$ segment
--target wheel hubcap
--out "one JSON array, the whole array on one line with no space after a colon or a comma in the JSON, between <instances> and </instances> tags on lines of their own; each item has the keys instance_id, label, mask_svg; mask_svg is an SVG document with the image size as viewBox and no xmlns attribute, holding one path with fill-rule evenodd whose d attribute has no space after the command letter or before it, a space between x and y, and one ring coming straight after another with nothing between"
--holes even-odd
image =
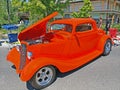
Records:
<instances>
[{"instance_id":1,"label":"wheel hubcap","mask_svg":"<svg viewBox=\"0 0 120 90\"><path fill-rule=\"evenodd\" d=\"M111 43L109 42L106 43L105 52L108 53L109 53L111 49Z\"/></svg>"},{"instance_id":2,"label":"wheel hubcap","mask_svg":"<svg viewBox=\"0 0 120 90\"><path fill-rule=\"evenodd\" d=\"M53 73L51 69L52 68L46 67L42 68L36 73L36 80L37 84L41 86L49 84L49 83L52 79L53 75Z\"/></svg>"}]
</instances>

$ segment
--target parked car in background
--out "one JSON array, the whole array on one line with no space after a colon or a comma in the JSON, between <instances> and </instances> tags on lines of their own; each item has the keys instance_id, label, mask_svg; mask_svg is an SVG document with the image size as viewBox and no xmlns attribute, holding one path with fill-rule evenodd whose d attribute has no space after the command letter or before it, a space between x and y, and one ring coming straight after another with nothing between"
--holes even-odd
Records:
<instances>
[{"instance_id":1,"label":"parked car in background","mask_svg":"<svg viewBox=\"0 0 120 90\"><path fill-rule=\"evenodd\" d=\"M104 31L102 29L98 28L97 27L95 20L94 20L90 18L76 18L66 19L56 20L52 22L49 29L47 29L47 24L49 20L58 14L57 12L54 13L41 20L30 26L21 32L20 33L18 37L20 41L21 45L14 48L9 52L7 56L7 60L11 62L15 65L17 74L19 74L22 81L25 81L31 84L34 88L39 89L45 88L54 82L57 76L57 71L64 73L70 71L79 67L93 60L97 57L101 55L105 56L109 54L111 50L112 45L112 41L110 37L111 36L106 35Z\"/></svg>"}]
</instances>

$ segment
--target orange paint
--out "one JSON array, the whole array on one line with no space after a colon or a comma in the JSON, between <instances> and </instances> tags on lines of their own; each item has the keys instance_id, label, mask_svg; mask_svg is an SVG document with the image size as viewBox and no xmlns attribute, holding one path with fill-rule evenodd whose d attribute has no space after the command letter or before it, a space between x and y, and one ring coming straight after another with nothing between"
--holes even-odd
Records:
<instances>
[{"instance_id":1,"label":"orange paint","mask_svg":"<svg viewBox=\"0 0 120 90\"><path fill-rule=\"evenodd\" d=\"M15 48L14 48L9 52L7 56L7 60L13 63L16 67L17 73L21 74L20 75L21 80L26 81L30 80L33 75L41 68L48 65L52 65L57 68L57 69L63 73L74 69L81 66L97 57L103 53L105 43L107 39L110 39L110 36L106 35L104 31L97 28L96 22L93 19L89 18L78 18L66 19L56 20L51 23L51 28L49 31L51 32L46 33L46 27L47 22L53 17L57 15L57 12L56 12L52 14L30 26L21 32L18 37L21 43L20 51L16 51L18 50ZM30 52L32 52L32 55L29 53L31 55L30 60L28 56L27 56L29 51ZM20 61L21 63L21 59L26 60L24 61L26 62L22 61L23 66L21 66ZM21 53L24 53L24 55L21 56ZM20 70L20 66L23 67ZM70 28L70 30L67 29ZM55 27L53 26L56 25ZM83 32L82 30L83 27ZM81 31L78 30L80 29ZM25 58L21 58L22 57L23 57Z\"/></svg>"}]
</instances>

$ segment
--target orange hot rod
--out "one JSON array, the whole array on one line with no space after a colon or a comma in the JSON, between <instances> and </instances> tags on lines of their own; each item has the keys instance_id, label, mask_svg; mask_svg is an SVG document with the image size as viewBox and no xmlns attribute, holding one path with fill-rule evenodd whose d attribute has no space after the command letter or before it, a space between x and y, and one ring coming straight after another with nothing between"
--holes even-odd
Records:
<instances>
[{"instance_id":1,"label":"orange hot rod","mask_svg":"<svg viewBox=\"0 0 120 90\"><path fill-rule=\"evenodd\" d=\"M109 54L111 50L112 45L112 41L110 37L111 36L106 35L104 31L102 29L98 28L97 27L96 22L91 18L76 18L66 19L56 20L52 22L51 21L50 27L51 28L47 29L47 24L49 20L58 14L59 13L55 12L54 13L39 21L30 26L21 32L20 33L18 37L20 41L21 45L15 47L10 51L9 52L7 56L7 60L13 63L16 68L16 72L20 75L21 80L28 82L34 87L37 89L41 89L46 87L48 86L55 81L56 77L57 77L56 72L57 70L62 73L67 72L74 69L79 67L91 61L95 58L101 55L105 56Z\"/></svg>"}]
</instances>

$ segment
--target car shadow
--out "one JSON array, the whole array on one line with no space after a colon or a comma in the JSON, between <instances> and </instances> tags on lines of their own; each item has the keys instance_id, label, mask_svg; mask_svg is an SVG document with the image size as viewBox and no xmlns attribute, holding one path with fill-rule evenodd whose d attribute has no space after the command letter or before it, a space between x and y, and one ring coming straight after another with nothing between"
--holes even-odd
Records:
<instances>
[{"instance_id":1,"label":"car shadow","mask_svg":"<svg viewBox=\"0 0 120 90\"><path fill-rule=\"evenodd\" d=\"M29 82L26 82L26 86L28 90L38 90L38 89L36 89L34 87L31 86ZM39 90L40 90L40 89Z\"/></svg>"}]
</instances>

